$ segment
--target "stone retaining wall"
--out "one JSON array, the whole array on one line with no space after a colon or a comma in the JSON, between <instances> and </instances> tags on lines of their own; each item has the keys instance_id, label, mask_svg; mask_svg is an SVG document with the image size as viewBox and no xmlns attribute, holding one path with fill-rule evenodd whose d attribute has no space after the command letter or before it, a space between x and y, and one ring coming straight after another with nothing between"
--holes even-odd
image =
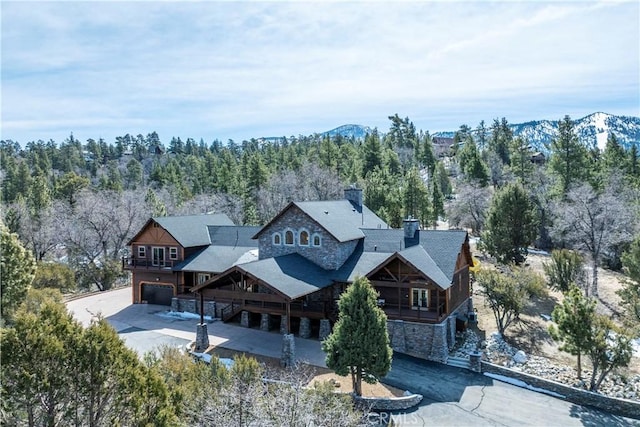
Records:
<instances>
[{"instance_id":1,"label":"stone retaining wall","mask_svg":"<svg viewBox=\"0 0 640 427\"><path fill-rule=\"evenodd\" d=\"M352 396L356 404L368 410L385 411L389 411L404 410L418 405L422 401L423 396L419 394L412 394L407 396L397 397L389 397L383 398L356 396Z\"/></svg>"},{"instance_id":2,"label":"stone retaining wall","mask_svg":"<svg viewBox=\"0 0 640 427\"><path fill-rule=\"evenodd\" d=\"M609 413L622 416L640 419L640 403L624 399L613 398L585 390L582 390L552 381L537 377L493 364L488 362L481 361L482 371L520 380L531 386L539 388L553 392L563 396L565 400L579 405L588 406L603 410Z\"/></svg>"}]
</instances>

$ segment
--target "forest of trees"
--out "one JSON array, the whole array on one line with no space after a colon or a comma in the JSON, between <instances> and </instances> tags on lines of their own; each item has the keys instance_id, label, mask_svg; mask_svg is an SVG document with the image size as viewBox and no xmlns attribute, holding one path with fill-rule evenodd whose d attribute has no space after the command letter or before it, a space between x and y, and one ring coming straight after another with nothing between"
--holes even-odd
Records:
<instances>
[{"instance_id":1,"label":"forest of trees","mask_svg":"<svg viewBox=\"0 0 640 427\"><path fill-rule=\"evenodd\" d=\"M16 234L41 266L44 261L61 261L74 272L77 287L105 289L112 285L120 273L119 259L126 253L126 243L150 216L218 212L227 213L236 224L257 225L265 223L290 200L319 200L341 198L342 188L353 183L364 189L365 204L394 227L399 227L406 216L418 218L423 226L435 225L438 219L447 219L451 227L465 227L492 240L485 227L494 193L512 182L522 188L534 211L522 238L546 249L564 247L584 250L595 264L604 261L619 269L621 256L639 227L640 158L636 146L626 151L611 134L604 150L589 150L577 140L570 117L563 119L544 166L531 163L532 151L527 141L513 135L506 118L495 119L491 127L482 122L474 129L462 124L444 155L436 156L430 132L416 129L410 119L390 115L390 128L383 134L375 130L362 140L317 135L283 138L279 141L207 142L178 137L163 142L157 133L121 136L110 142L99 139L78 140L72 134L64 141L30 141L22 145L10 140L0 141L2 219L10 231ZM607 219L616 218L615 224L595 224L582 230L571 229L563 214L568 208L578 216L586 209L606 208L600 215ZM599 227L607 237L589 236L589 231ZM526 256L526 246L509 250ZM583 197L589 197L589 203L579 203ZM498 258L511 255L492 253ZM597 295L597 276L593 286Z\"/></svg>"}]
</instances>

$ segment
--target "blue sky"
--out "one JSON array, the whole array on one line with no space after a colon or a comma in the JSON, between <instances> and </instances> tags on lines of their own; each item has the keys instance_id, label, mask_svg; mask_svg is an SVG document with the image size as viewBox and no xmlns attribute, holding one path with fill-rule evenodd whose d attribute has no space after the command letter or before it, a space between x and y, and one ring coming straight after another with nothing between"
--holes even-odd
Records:
<instances>
[{"instance_id":1,"label":"blue sky","mask_svg":"<svg viewBox=\"0 0 640 427\"><path fill-rule=\"evenodd\" d=\"M117 135L157 132L166 144L172 136L239 141L253 137L303 135L329 130L343 124L355 123L388 130L388 115L408 116L419 129L435 132L505 117L512 123L541 119L558 119L567 114L576 119L597 111L640 117L640 7L638 1L496 2L481 1L429 2L131 2L13 2L1 1L1 137L23 143L40 139L61 142L72 132L80 140L103 138L111 143Z\"/></svg>"}]
</instances>

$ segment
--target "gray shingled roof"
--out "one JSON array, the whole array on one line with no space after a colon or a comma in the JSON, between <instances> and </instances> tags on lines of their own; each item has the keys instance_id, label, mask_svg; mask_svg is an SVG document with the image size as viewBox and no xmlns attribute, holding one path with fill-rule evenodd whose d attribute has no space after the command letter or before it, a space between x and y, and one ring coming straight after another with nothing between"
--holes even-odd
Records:
<instances>
[{"instance_id":1,"label":"gray shingled roof","mask_svg":"<svg viewBox=\"0 0 640 427\"><path fill-rule=\"evenodd\" d=\"M365 206L363 206L359 209L348 200L338 200L334 201L324 201L294 202L295 205L319 224L340 242L348 241L362 238L364 235L359 228L374 228L387 229L388 225L374 213Z\"/></svg>"},{"instance_id":2,"label":"gray shingled roof","mask_svg":"<svg viewBox=\"0 0 640 427\"><path fill-rule=\"evenodd\" d=\"M333 282L332 271L325 270L296 253L279 257L265 259L237 266L242 270L267 284L291 299L295 299L308 294L313 293L325 287L330 286Z\"/></svg>"},{"instance_id":3,"label":"gray shingled roof","mask_svg":"<svg viewBox=\"0 0 640 427\"><path fill-rule=\"evenodd\" d=\"M183 247L194 247L207 245L211 244L208 228L207 226L222 225L234 225L230 218L225 214L208 214L204 215L171 216L151 218L166 230Z\"/></svg>"},{"instance_id":4,"label":"gray shingled roof","mask_svg":"<svg viewBox=\"0 0 640 427\"><path fill-rule=\"evenodd\" d=\"M262 227L256 226L235 226L224 225L220 226L209 226L208 228L211 244L217 246L231 246L258 247L258 241L252 238Z\"/></svg>"},{"instance_id":5,"label":"gray shingled roof","mask_svg":"<svg viewBox=\"0 0 640 427\"><path fill-rule=\"evenodd\" d=\"M186 260L174 266L173 271L184 271L205 272L220 273L228 269L230 266L247 263L258 259L258 250L255 246L251 247L239 246L215 246L211 245L201 250Z\"/></svg>"},{"instance_id":6,"label":"gray shingled roof","mask_svg":"<svg viewBox=\"0 0 640 427\"><path fill-rule=\"evenodd\" d=\"M365 276L396 254L419 270L445 290L451 286L458 255L467 235L465 231L451 231L421 230L419 236L419 244L406 248L403 230L381 229L362 229L365 239L361 240L348 260L337 270L325 270L300 255L294 254L251 262L244 264L237 263L237 268L253 276L277 290L291 299L295 299L315 292L336 282L352 282L359 276ZM406 242L413 243L418 239L413 239Z\"/></svg>"},{"instance_id":7,"label":"gray shingled roof","mask_svg":"<svg viewBox=\"0 0 640 427\"><path fill-rule=\"evenodd\" d=\"M422 247L435 263L436 265L449 280L451 283L454 275L456 262L462 246L467 236L466 231L460 230L420 230L418 245ZM402 253L406 248L406 242L404 238L404 231L401 229L385 230L373 229L364 229L361 231L365 234L364 245L364 252L384 252L391 253L398 252ZM411 239L411 243L417 240Z\"/></svg>"},{"instance_id":8,"label":"gray shingled roof","mask_svg":"<svg viewBox=\"0 0 640 427\"><path fill-rule=\"evenodd\" d=\"M443 289L446 289L451 286L451 279L448 279L424 248L422 245L417 245L399 252L399 255L416 268L432 280Z\"/></svg>"}]
</instances>

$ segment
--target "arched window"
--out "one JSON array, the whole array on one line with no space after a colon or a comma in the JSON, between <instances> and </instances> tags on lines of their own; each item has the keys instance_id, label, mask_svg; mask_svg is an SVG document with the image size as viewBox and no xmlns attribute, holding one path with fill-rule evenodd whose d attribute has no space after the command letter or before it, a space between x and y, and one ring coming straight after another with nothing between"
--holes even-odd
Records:
<instances>
[{"instance_id":1,"label":"arched window","mask_svg":"<svg viewBox=\"0 0 640 427\"><path fill-rule=\"evenodd\" d=\"M320 234L315 233L312 237L312 246L316 247L320 247L321 245L321 238Z\"/></svg>"},{"instance_id":2,"label":"arched window","mask_svg":"<svg viewBox=\"0 0 640 427\"><path fill-rule=\"evenodd\" d=\"M278 245L278 246L282 244L282 239L280 233L277 232L272 235L272 241L273 245Z\"/></svg>"},{"instance_id":3,"label":"arched window","mask_svg":"<svg viewBox=\"0 0 640 427\"><path fill-rule=\"evenodd\" d=\"M285 233L285 245L293 245L294 243L294 236L293 231L289 230L288 229Z\"/></svg>"},{"instance_id":4,"label":"arched window","mask_svg":"<svg viewBox=\"0 0 640 427\"><path fill-rule=\"evenodd\" d=\"M309 233L305 230L301 230L299 234L299 245L302 246L309 246Z\"/></svg>"}]
</instances>

